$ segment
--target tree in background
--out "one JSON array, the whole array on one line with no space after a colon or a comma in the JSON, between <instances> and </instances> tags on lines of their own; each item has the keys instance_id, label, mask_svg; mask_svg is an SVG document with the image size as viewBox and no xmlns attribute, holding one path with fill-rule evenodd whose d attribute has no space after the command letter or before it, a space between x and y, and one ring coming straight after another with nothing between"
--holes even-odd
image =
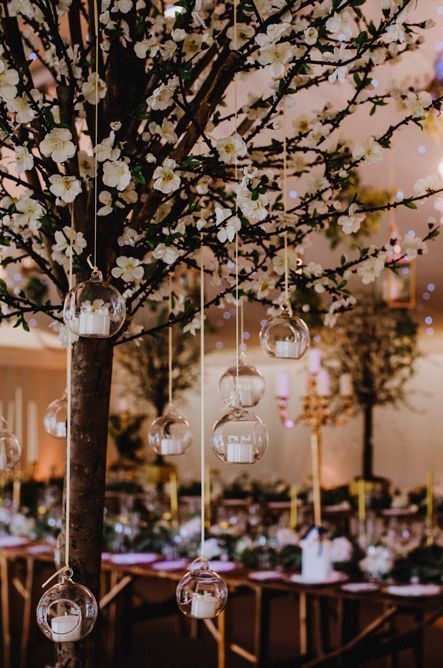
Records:
<instances>
[{"instance_id":1,"label":"tree in background","mask_svg":"<svg viewBox=\"0 0 443 668\"><path fill-rule=\"evenodd\" d=\"M193 332L200 327L199 304L183 296L174 282L175 309L169 321L155 327L136 324L142 310L167 299L169 276L194 269L203 243L207 279L212 291L207 306L233 300L232 240L239 234L241 296L273 305L282 287L284 235L290 248L290 289L311 288L328 296L324 320L330 325L355 302L348 290L348 279L356 273L366 285L395 260L390 245L352 249L337 266L323 267L308 247L312 236L336 222L346 235L356 234L368 215L392 207L411 207L441 188L437 176L423 177L403 201L374 206L360 199L357 189L350 204L341 198L361 164L381 162L396 133L410 124L420 125L429 108L440 109L440 101L411 81L373 88L378 67L398 61L404 52L417 50L431 21L416 21L413 0L385 0L378 10L366 0L242 0L235 9L231 2L180 0L172 7L142 0L1 0L0 109L2 163L0 173L2 265L7 274L0 282L1 318L28 329L29 316L50 319L65 339L61 307L68 287L67 267L72 254L76 281L91 276L87 260L94 250L95 178L98 198L97 266L125 297L128 316L124 327L115 339L76 341L73 354L71 563L79 580L98 594L109 403L114 346L175 326ZM12 283L14 268L31 259L50 288L44 302ZM59 664L96 666L94 638L59 650ZM282 199L283 125L287 133L288 177L297 184L298 197L285 208ZM343 123L357 111L367 114L364 140L354 145L344 138ZM398 239L402 256L421 254L436 231L432 220L424 237ZM327 100L330 85L346 86L345 101L335 106ZM379 119L386 104L397 107L397 119L393 126ZM309 96L323 91L325 102L313 109ZM296 269L305 252L309 257L300 273ZM282 122L283 103L288 108L286 124ZM375 114L377 125L371 128L370 117ZM310 110L302 115L298 109L304 105ZM232 105L238 99L238 115Z\"/></svg>"},{"instance_id":2,"label":"tree in background","mask_svg":"<svg viewBox=\"0 0 443 668\"><path fill-rule=\"evenodd\" d=\"M408 382L414 373L416 360L419 354L417 346L418 326L407 309L391 308L375 296L367 295L358 295L358 302L352 313L345 314L338 322L334 330L333 336L327 336L328 356L327 364L333 379L333 395L338 394L339 377L346 372L352 375L356 408L363 413L363 438L362 475L367 480L374 478L373 463L373 453L374 409L378 406L394 406L408 405Z\"/></svg>"}]
</instances>

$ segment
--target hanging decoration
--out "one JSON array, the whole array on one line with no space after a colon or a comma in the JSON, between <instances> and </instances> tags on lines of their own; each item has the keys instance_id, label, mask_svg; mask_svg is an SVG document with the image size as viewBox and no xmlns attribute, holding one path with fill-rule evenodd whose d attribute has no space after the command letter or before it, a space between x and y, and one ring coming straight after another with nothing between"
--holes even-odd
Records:
<instances>
[{"instance_id":1,"label":"hanging decoration","mask_svg":"<svg viewBox=\"0 0 443 668\"><path fill-rule=\"evenodd\" d=\"M237 394L230 403L231 409L214 424L211 440L213 450L218 459L228 464L252 464L258 461L265 454L268 444L268 430L266 424L253 412L243 408Z\"/></svg>"},{"instance_id":2,"label":"hanging decoration","mask_svg":"<svg viewBox=\"0 0 443 668\"><path fill-rule=\"evenodd\" d=\"M219 388L220 394L224 402L229 405L237 393L242 407L247 408L256 406L264 396L265 392L265 380L263 375L260 370L247 362L246 357L244 353L240 353L239 357L238 372L237 378L237 367L233 366L229 367L222 376L219 383Z\"/></svg>"},{"instance_id":3,"label":"hanging decoration","mask_svg":"<svg viewBox=\"0 0 443 668\"><path fill-rule=\"evenodd\" d=\"M310 345L310 337L309 330L305 322L299 317L293 314L289 297L289 274L288 241L287 231L284 231L284 281L285 291L284 300L280 307L280 312L266 321L260 332L260 344L264 352L271 357L287 359L298 359L302 357ZM282 195L284 212L283 217L286 221L287 213L287 143L286 120L286 107L283 101L283 190Z\"/></svg>"},{"instance_id":4,"label":"hanging decoration","mask_svg":"<svg viewBox=\"0 0 443 668\"><path fill-rule=\"evenodd\" d=\"M168 405L164 414L153 421L148 433L148 442L156 454L163 455L181 455L186 453L192 445L192 433L191 426L188 420L178 412L172 401L173 395L173 348L172 325L170 325L168 331L168 378L169 400ZM169 281L169 318L172 313L172 279L170 276Z\"/></svg>"},{"instance_id":5,"label":"hanging decoration","mask_svg":"<svg viewBox=\"0 0 443 668\"><path fill-rule=\"evenodd\" d=\"M223 578L209 567L209 563L205 555L205 536L206 520L211 521L206 516L207 505L206 500L207 483L206 478L207 473L205 465L205 367L204 352L205 348L204 303L204 270L203 249L202 245L201 250L200 285L200 422L200 455L201 477L200 514L201 535L200 540L200 556L192 563L190 568L181 579L176 590L176 598L179 609L184 615L197 619L212 619L224 611L228 596L228 590Z\"/></svg>"},{"instance_id":6,"label":"hanging decoration","mask_svg":"<svg viewBox=\"0 0 443 668\"><path fill-rule=\"evenodd\" d=\"M22 447L20 442L16 435L9 431L7 421L4 417L0 417L0 472L1 472L13 469L19 462L22 454Z\"/></svg>"},{"instance_id":7,"label":"hanging decoration","mask_svg":"<svg viewBox=\"0 0 443 668\"><path fill-rule=\"evenodd\" d=\"M58 439L66 438L67 432L66 424L67 422L67 393L65 389L62 396L50 403L44 416L44 426L47 433L55 438L60 438Z\"/></svg>"}]
</instances>

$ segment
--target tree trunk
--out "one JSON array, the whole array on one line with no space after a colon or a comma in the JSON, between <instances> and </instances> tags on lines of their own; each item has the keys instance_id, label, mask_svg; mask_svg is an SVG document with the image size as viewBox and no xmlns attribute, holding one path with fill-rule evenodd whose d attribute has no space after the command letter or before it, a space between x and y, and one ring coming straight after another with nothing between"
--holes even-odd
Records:
<instances>
[{"instance_id":1,"label":"tree trunk","mask_svg":"<svg viewBox=\"0 0 443 668\"><path fill-rule=\"evenodd\" d=\"M373 405L371 402L367 402L364 407L364 427L363 450L363 478L366 480L370 480L373 476Z\"/></svg>"},{"instance_id":2,"label":"tree trunk","mask_svg":"<svg viewBox=\"0 0 443 668\"><path fill-rule=\"evenodd\" d=\"M99 593L105 486L107 439L113 351L112 340L81 339L74 346L73 355L72 386L71 486L70 555L70 565L74 571L74 580L88 587L99 600ZM98 636L97 624L95 631L83 642L62 644L58 646L57 668L96 668L100 664L97 650Z\"/></svg>"}]
</instances>

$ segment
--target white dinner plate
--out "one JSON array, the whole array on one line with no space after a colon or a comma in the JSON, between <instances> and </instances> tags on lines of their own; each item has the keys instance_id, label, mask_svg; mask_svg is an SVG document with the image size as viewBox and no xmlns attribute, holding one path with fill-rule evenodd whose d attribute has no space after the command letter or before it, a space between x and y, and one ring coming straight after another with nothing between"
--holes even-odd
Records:
<instances>
[{"instance_id":1,"label":"white dinner plate","mask_svg":"<svg viewBox=\"0 0 443 668\"><path fill-rule=\"evenodd\" d=\"M341 590L351 593L367 593L376 591L380 588L377 584L368 582L349 582L351 583L346 583L341 586Z\"/></svg>"},{"instance_id":2,"label":"white dinner plate","mask_svg":"<svg viewBox=\"0 0 443 668\"><path fill-rule=\"evenodd\" d=\"M386 587L385 591L390 594L396 596L412 597L429 596L435 596L441 594L442 590L440 586L433 584L409 584L407 585L391 585Z\"/></svg>"},{"instance_id":3,"label":"white dinner plate","mask_svg":"<svg viewBox=\"0 0 443 668\"><path fill-rule=\"evenodd\" d=\"M0 548L11 548L26 545L30 541L24 537L12 536L6 535L8 536L0 536Z\"/></svg>"},{"instance_id":4,"label":"white dinner plate","mask_svg":"<svg viewBox=\"0 0 443 668\"><path fill-rule=\"evenodd\" d=\"M267 581L279 580L283 578L283 573L279 571L273 570L266 570L262 571L256 571L249 573L248 577L252 580L264 582Z\"/></svg>"},{"instance_id":5,"label":"white dinner plate","mask_svg":"<svg viewBox=\"0 0 443 668\"><path fill-rule=\"evenodd\" d=\"M324 585L333 584L346 581L349 578L345 574L337 571L334 571L327 579L319 581L308 580L304 578L302 574L295 574L289 577L290 581L297 584L310 585Z\"/></svg>"},{"instance_id":6,"label":"white dinner plate","mask_svg":"<svg viewBox=\"0 0 443 668\"><path fill-rule=\"evenodd\" d=\"M225 573L230 572L238 568L237 564L234 562L218 560L209 561L209 568L214 571L220 573Z\"/></svg>"},{"instance_id":7,"label":"white dinner plate","mask_svg":"<svg viewBox=\"0 0 443 668\"><path fill-rule=\"evenodd\" d=\"M161 571L168 571L183 570L187 568L188 564L187 560L182 559L180 560L167 560L154 563L152 567L153 569Z\"/></svg>"},{"instance_id":8,"label":"white dinner plate","mask_svg":"<svg viewBox=\"0 0 443 668\"><path fill-rule=\"evenodd\" d=\"M122 554L114 554L109 557L109 560L113 563L117 565L125 565L146 564L150 564L159 559L159 555L154 553L126 553Z\"/></svg>"}]
</instances>

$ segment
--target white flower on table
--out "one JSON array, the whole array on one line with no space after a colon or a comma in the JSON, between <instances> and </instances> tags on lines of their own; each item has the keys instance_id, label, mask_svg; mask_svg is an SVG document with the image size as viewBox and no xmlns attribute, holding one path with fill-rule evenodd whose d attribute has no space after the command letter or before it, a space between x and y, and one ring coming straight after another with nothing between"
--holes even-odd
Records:
<instances>
[{"instance_id":1,"label":"white flower on table","mask_svg":"<svg viewBox=\"0 0 443 668\"><path fill-rule=\"evenodd\" d=\"M81 183L75 176L61 175L52 175L48 178L51 184L49 189L51 193L57 197L58 199L67 204L72 203L81 192L82 190Z\"/></svg>"},{"instance_id":2,"label":"white flower on table","mask_svg":"<svg viewBox=\"0 0 443 668\"><path fill-rule=\"evenodd\" d=\"M124 191L131 181L131 174L127 163L122 160L116 160L114 161L108 161L104 163L103 170L103 184L109 187L116 188L118 191Z\"/></svg>"},{"instance_id":3,"label":"white flower on table","mask_svg":"<svg viewBox=\"0 0 443 668\"><path fill-rule=\"evenodd\" d=\"M9 68L5 65L3 61L0 61L0 98L7 102L13 99L17 96L17 86L19 82L19 75L17 71Z\"/></svg>"},{"instance_id":4,"label":"white flower on table","mask_svg":"<svg viewBox=\"0 0 443 668\"><path fill-rule=\"evenodd\" d=\"M165 194L171 193L175 191L180 187L181 177L173 171L177 165L174 159L166 158L161 165L156 168L153 175L154 181L154 188Z\"/></svg>"},{"instance_id":5,"label":"white flower on table","mask_svg":"<svg viewBox=\"0 0 443 668\"><path fill-rule=\"evenodd\" d=\"M331 542L331 558L333 563L337 563L350 561L352 559L353 551L353 545L345 536L334 538Z\"/></svg>"},{"instance_id":6,"label":"white flower on table","mask_svg":"<svg viewBox=\"0 0 443 668\"><path fill-rule=\"evenodd\" d=\"M277 44L272 44L261 49L260 50L258 56L258 60L261 65L269 65L270 72L272 77L275 78L284 77L286 66L292 59L294 50L290 42L282 42Z\"/></svg>"},{"instance_id":7,"label":"white flower on table","mask_svg":"<svg viewBox=\"0 0 443 668\"><path fill-rule=\"evenodd\" d=\"M348 213L339 217L338 219L338 223L342 228L343 232L346 234L350 234L357 233L360 229L361 225L365 219L365 215L357 212L358 206L355 202L349 208Z\"/></svg>"},{"instance_id":8,"label":"white flower on table","mask_svg":"<svg viewBox=\"0 0 443 668\"><path fill-rule=\"evenodd\" d=\"M374 164L382 160L382 146L371 136L366 139L363 143L353 148L352 153L354 160L363 160L369 164Z\"/></svg>"},{"instance_id":9,"label":"white flower on table","mask_svg":"<svg viewBox=\"0 0 443 668\"><path fill-rule=\"evenodd\" d=\"M417 180L414 186L414 192L418 195L423 195L427 193L432 191L439 190L443 185L441 179L436 175L428 175L428 176L421 178Z\"/></svg>"},{"instance_id":10,"label":"white flower on table","mask_svg":"<svg viewBox=\"0 0 443 668\"><path fill-rule=\"evenodd\" d=\"M279 528L276 533L276 539L278 547L282 548L288 545L294 545L294 546L299 544L300 540L299 536L297 532L290 528Z\"/></svg>"},{"instance_id":11,"label":"white flower on table","mask_svg":"<svg viewBox=\"0 0 443 668\"><path fill-rule=\"evenodd\" d=\"M8 111L16 114L16 123L21 124L29 123L36 117L36 111L32 108L28 94L23 94L25 95L15 97L7 101L7 105Z\"/></svg>"},{"instance_id":12,"label":"white flower on table","mask_svg":"<svg viewBox=\"0 0 443 668\"><path fill-rule=\"evenodd\" d=\"M16 170L19 175L24 172L32 169L34 165L34 159L32 153L28 150L26 146L22 145L23 146L18 146L15 150L15 164Z\"/></svg>"},{"instance_id":13,"label":"white flower on table","mask_svg":"<svg viewBox=\"0 0 443 668\"><path fill-rule=\"evenodd\" d=\"M363 284L367 285L373 282L380 274L383 270L385 266L385 259L384 254L379 255L381 256L369 258L361 263L357 270L357 273L361 279Z\"/></svg>"},{"instance_id":14,"label":"white flower on table","mask_svg":"<svg viewBox=\"0 0 443 668\"><path fill-rule=\"evenodd\" d=\"M375 546L373 545L368 547L366 557L359 562L360 570L373 576L383 576L388 574L392 569L394 565L394 558L392 552L387 547L381 546Z\"/></svg>"},{"instance_id":15,"label":"white flower on table","mask_svg":"<svg viewBox=\"0 0 443 668\"><path fill-rule=\"evenodd\" d=\"M68 128L55 128L49 132L40 144L40 152L46 157L51 157L54 162L62 163L73 157L76 151L75 145L72 141L72 135Z\"/></svg>"},{"instance_id":16,"label":"white flower on table","mask_svg":"<svg viewBox=\"0 0 443 668\"><path fill-rule=\"evenodd\" d=\"M218 140L217 145L217 150L221 161L225 163L234 163L239 158L244 157L247 153L247 145L239 134L236 133L228 137Z\"/></svg>"},{"instance_id":17,"label":"white flower on table","mask_svg":"<svg viewBox=\"0 0 443 668\"><path fill-rule=\"evenodd\" d=\"M11 522L9 526L11 535L15 536L31 538L33 537L36 526L34 518L28 517L21 513L15 513L12 518Z\"/></svg>"},{"instance_id":18,"label":"white flower on table","mask_svg":"<svg viewBox=\"0 0 443 668\"><path fill-rule=\"evenodd\" d=\"M83 83L82 88L82 93L87 103L92 105L96 105L100 100L104 99L106 95L107 89L106 83L95 73L91 73L86 82Z\"/></svg>"},{"instance_id":19,"label":"white flower on table","mask_svg":"<svg viewBox=\"0 0 443 668\"><path fill-rule=\"evenodd\" d=\"M216 225L219 226L225 223L221 229L217 233L217 237L221 243L225 243L227 241L232 242L235 237L235 234L241 229L241 223L239 217L232 214L232 210L228 208L216 207L215 211L216 219Z\"/></svg>"},{"instance_id":20,"label":"white flower on table","mask_svg":"<svg viewBox=\"0 0 443 668\"><path fill-rule=\"evenodd\" d=\"M52 258L59 264L64 265L66 261L72 254L80 255L86 247L87 243L82 233L80 232L76 232L68 226L64 226L63 231L59 230L56 231L54 236L55 240L55 244L52 245Z\"/></svg>"},{"instance_id":21,"label":"white flower on table","mask_svg":"<svg viewBox=\"0 0 443 668\"><path fill-rule=\"evenodd\" d=\"M208 560L220 559L222 557L226 555L226 550L221 546L216 538L212 537L204 541L204 549L203 553Z\"/></svg>"},{"instance_id":22,"label":"white flower on table","mask_svg":"<svg viewBox=\"0 0 443 668\"><path fill-rule=\"evenodd\" d=\"M121 256L116 259L117 266L112 269L111 273L116 278L120 278L125 282L139 282L143 277L144 273L144 269L141 265L140 260L133 257Z\"/></svg>"},{"instance_id":23,"label":"white flower on table","mask_svg":"<svg viewBox=\"0 0 443 668\"><path fill-rule=\"evenodd\" d=\"M170 265L174 263L180 254L176 248L172 246L167 246L163 243L161 243L153 250L153 257L157 260L162 260L166 264Z\"/></svg>"}]
</instances>

